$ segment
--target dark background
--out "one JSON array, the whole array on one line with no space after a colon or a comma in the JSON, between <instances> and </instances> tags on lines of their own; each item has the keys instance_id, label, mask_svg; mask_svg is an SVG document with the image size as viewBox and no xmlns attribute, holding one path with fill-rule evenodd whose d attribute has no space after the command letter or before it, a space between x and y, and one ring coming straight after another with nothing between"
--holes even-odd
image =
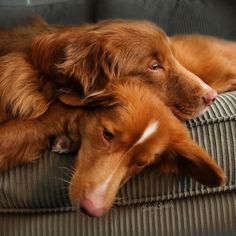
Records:
<instances>
[{"instance_id":1,"label":"dark background","mask_svg":"<svg viewBox=\"0 0 236 236\"><path fill-rule=\"evenodd\" d=\"M146 19L154 22L165 30L169 35L183 33L197 33L208 34L229 39L236 40L236 0L0 0L0 26L5 27L23 23L27 15L31 15L37 13L50 23L54 24L73 25L88 22L95 22L99 20L113 18L140 19Z\"/></svg>"}]
</instances>

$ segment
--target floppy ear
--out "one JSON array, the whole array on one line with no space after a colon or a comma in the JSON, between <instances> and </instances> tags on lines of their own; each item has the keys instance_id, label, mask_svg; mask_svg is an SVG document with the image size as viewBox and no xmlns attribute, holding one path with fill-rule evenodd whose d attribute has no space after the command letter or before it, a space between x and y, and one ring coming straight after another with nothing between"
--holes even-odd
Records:
<instances>
[{"instance_id":1,"label":"floppy ear","mask_svg":"<svg viewBox=\"0 0 236 236\"><path fill-rule=\"evenodd\" d=\"M57 80L61 83L68 84L68 79L72 79L76 81L82 89L85 96L86 95L93 90L104 88L109 81L109 77L106 73L108 72L107 68L103 68L104 66L101 59L102 55L102 41L98 36L95 31L91 30L91 26L86 27L66 31L61 31L41 36L35 39L32 45L32 61L39 69L45 73L53 75L53 79ZM60 75L64 76L62 81ZM54 75L59 75L58 77Z\"/></svg>"},{"instance_id":2,"label":"floppy ear","mask_svg":"<svg viewBox=\"0 0 236 236\"><path fill-rule=\"evenodd\" d=\"M214 187L223 185L226 181L226 177L223 171L217 164L200 146L195 143L189 138L188 139L182 140L178 142L172 143L170 148L167 150L162 159L159 166L161 172L170 173L170 172L188 176L203 184L207 186Z\"/></svg>"},{"instance_id":3,"label":"floppy ear","mask_svg":"<svg viewBox=\"0 0 236 236\"><path fill-rule=\"evenodd\" d=\"M108 108L113 106L118 105L118 102L113 94L107 91L104 90L102 91L92 93L85 97L80 97L76 95L70 94L63 94L59 95L59 100L63 103L67 105L75 107L90 108Z\"/></svg>"}]
</instances>

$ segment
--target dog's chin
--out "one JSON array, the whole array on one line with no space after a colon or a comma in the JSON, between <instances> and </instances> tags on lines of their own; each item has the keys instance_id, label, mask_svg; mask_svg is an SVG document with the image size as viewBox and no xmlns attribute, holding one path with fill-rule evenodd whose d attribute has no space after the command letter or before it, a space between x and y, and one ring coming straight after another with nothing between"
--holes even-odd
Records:
<instances>
[{"instance_id":1,"label":"dog's chin","mask_svg":"<svg viewBox=\"0 0 236 236\"><path fill-rule=\"evenodd\" d=\"M208 110L209 106L205 106L203 107L202 107L197 110L195 108L194 112L193 110L183 110L185 111L178 109L176 109L172 110L172 111L176 117L180 119L181 121L185 121L193 119L198 117L202 115Z\"/></svg>"},{"instance_id":2,"label":"dog's chin","mask_svg":"<svg viewBox=\"0 0 236 236\"><path fill-rule=\"evenodd\" d=\"M191 119L193 119L201 116L208 110L209 106L202 108L201 110L196 113L195 113Z\"/></svg>"}]
</instances>

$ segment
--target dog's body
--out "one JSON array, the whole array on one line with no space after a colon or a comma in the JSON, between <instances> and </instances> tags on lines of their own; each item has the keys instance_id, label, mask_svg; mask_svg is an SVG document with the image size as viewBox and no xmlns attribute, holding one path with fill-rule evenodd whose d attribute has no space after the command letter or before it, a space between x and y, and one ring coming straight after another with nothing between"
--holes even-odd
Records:
<instances>
[{"instance_id":1,"label":"dog's body","mask_svg":"<svg viewBox=\"0 0 236 236\"><path fill-rule=\"evenodd\" d=\"M30 55L31 53L31 47L33 39L39 35L48 34L52 32L49 26L39 19L34 19L32 24L25 27L17 27L10 30L4 30L0 31L0 75L0 95L1 99L0 106L0 121L3 122L10 119L18 117L25 118L34 118L38 117L46 111L50 102L52 99L50 91L44 92L46 78L44 79L41 74L32 64Z\"/></svg>"},{"instance_id":2,"label":"dog's body","mask_svg":"<svg viewBox=\"0 0 236 236\"><path fill-rule=\"evenodd\" d=\"M126 78L113 84L101 93L96 93L88 97L86 101L70 95L64 95L60 97L62 102L56 101L51 104L47 112L40 117L32 120L10 120L0 127L0 146L1 150L0 165L1 170L8 168L20 163L34 160L37 153L47 147L50 136L66 133L74 141L81 142L80 150L76 158L75 171L70 184L69 194L72 203L91 216L101 216L111 207L118 189L134 174L153 164L156 164L157 171L165 173L175 173L189 176L209 186L221 186L225 181L224 173L210 157L207 153L191 140L185 127L172 113L157 96L153 94L150 90L132 78ZM83 105L87 108L78 108ZM74 108L71 106L79 106Z\"/></svg>"},{"instance_id":3,"label":"dog's body","mask_svg":"<svg viewBox=\"0 0 236 236\"><path fill-rule=\"evenodd\" d=\"M236 90L236 43L208 36L196 35L178 35L170 38L172 49L174 55L181 64L187 69L196 75L200 78L206 83L213 88L219 93Z\"/></svg>"}]
</instances>

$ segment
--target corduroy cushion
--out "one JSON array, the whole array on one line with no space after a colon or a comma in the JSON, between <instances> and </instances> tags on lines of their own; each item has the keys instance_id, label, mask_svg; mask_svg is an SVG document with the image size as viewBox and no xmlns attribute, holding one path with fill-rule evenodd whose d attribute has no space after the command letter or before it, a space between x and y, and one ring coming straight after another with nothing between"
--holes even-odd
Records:
<instances>
[{"instance_id":1,"label":"corduroy cushion","mask_svg":"<svg viewBox=\"0 0 236 236\"><path fill-rule=\"evenodd\" d=\"M103 19L115 18L138 19L144 19L152 21L163 28L168 34L195 33L208 34L234 40L236 39L236 33L235 28L236 16L235 12L236 8L236 1L232 0L188 0L127 0L99 0L96 5L95 18L96 21Z\"/></svg>"},{"instance_id":2,"label":"corduroy cushion","mask_svg":"<svg viewBox=\"0 0 236 236\"><path fill-rule=\"evenodd\" d=\"M172 175L165 175L142 173L133 178L120 190L115 203L118 206L123 206L131 204L143 203L178 199L189 196L193 196L233 190L236 188L236 96L236 92L231 92L220 95L218 99L204 115L196 119L187 122L187 125L190 129L193 139L200 143L212 156L225 171L228 177L228 181L227 185L221 188L208 188L193 181L188 178L180 177ZM73 165L74 157L66 155L60 156L45 151L41 158L35 163L17 167L8 172L0 173L0 212L50 212L71 210L67 194L67 189L70 172L68 168Z\"/></svg>"},{"instance_id":3,"label":"corduroy cushion","mask_svg":"<svg viewBox=\"0 0 236 236\"><path fill-rule=\"evenodd\" d=\"M0 235L4 236L94 236L152 236L156 235L161 236L235 236L236 228L235 222L236 216L236 192L226 192L228 193L211 194L198 197L185 198L150 204L138 204L130 206L125 206L121 207L117 206L113 207L105 216L98 218L94 218L88 217L82 213L73 211L69 212L60 212L48 214L41 213L35 214L0 214Z\"/></svg>"}]
</instances>

